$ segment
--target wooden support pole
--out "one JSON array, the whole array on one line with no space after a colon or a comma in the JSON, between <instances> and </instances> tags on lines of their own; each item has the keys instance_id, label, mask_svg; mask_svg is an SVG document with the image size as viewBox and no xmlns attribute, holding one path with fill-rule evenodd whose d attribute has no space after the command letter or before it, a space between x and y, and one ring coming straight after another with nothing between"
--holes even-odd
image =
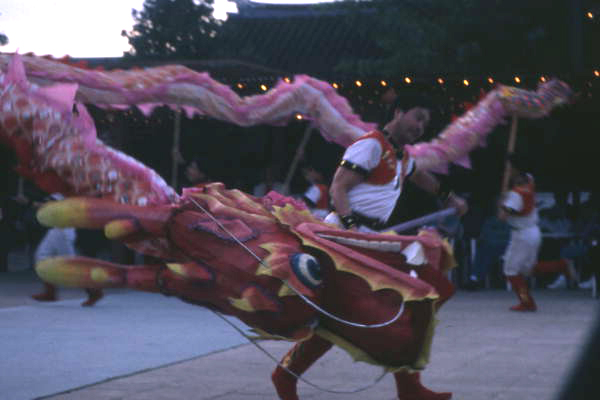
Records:
<instances>
[{"instance_id":1,"label":"wooden support pole","mask_svg":"<svg viewBox=\"0 0 600 400\"><path fill-rule=\"evenodd\" d=\"M284 194L288 195L291 181L296 171L298 165L304 154L305 149L307 145L313 130L313 126L312 123L308 123L303 135L302 141L299 145L284 182Z\"/></svg>"},{"instance_id":2,"label":"wooden support pole","mask_svg":"<svg viewBox=\"0 0 600 400\"><path fill-rule=\"evenodd\" d=\"M513 153L516 145L516 138L518 123L518 117L513 114L512 119L507 148L507 159L505 162L505 168L503 178L502 180L501 193L507 192L510 178L511 166L509 161L508 156Z\"/></svg>"},{"instance_id":3,"label":"wooden support pole","mask_svg":"<svg viewBox=\"0 0 600 400\"><path fill-rule=\"evenodd\" d=\"M180 150L180 142L181 120L181 111L179 108L175 113L173 138L172 155L171 186L177 191L179 163L181 163Z\"/></svg>"}]
</instances>

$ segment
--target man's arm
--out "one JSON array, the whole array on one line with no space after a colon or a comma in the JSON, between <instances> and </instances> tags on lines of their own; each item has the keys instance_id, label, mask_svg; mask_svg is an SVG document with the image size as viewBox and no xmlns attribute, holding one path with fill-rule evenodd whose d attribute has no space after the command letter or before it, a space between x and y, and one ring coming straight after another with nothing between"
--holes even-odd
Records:
<instances>
[{"instance_id":1,"label":"man's arm","mask_svg":"<svg viewBox=\"0 0 600 400\"><path fill-rule=\"evenodd\" d=\"M425 191L435 196L440 197L447 207L454 207L457 211L459 215L463 215L467 212L468 208L467 204L465 200L451 192L446 195L441 193L441 186L439 181L429 172L416 169L413 174L410 175L409 179L419 187Z\"/></svg>"},{"instance_id":2,"label":"man's arm","mask_svg":"<svg viewBox=\"0 0 600 400\"><path fill-rule=\"evenodd\" d=\"M422 171L417 169L414 173L410 175L409 179L419 187L425 191L433 195L438 196L440 189L440 184L438 180L430 173L426 171Z\"/></svg>"},{"instance_id":3,"label":"man's arm","mask_svg":"<svg viewBox=\"0 0 600 400\"><path fill-rule=\"evenodd\" d=\"M520 195L513 191L509 191L504 193L498 203L498 208L497 217L502 221L506 221L509 216L515 215L522 209L523 205L523 201Z\"/></svg>"},{"instance_id":4,"label":"man's arm","mask_svg":"<svg viewBox=\"0 0 600 400\"><path fill-rule=\"evenodd\" d=\"M351 215L352 211L349 203L348 194L349 190L360 183L365 179L364 175L349 169L342 167L338 167L334 175L332 183L329 192L336 212L341 216Z\"/></svg>"}]
</instances>

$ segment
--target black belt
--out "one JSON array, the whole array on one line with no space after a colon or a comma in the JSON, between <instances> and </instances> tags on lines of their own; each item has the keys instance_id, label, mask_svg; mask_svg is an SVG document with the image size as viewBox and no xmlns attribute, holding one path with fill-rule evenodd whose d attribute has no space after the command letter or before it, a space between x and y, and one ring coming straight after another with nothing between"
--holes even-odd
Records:
<instances>
[{"instance_id":1,"label":"black belt","mask_svg":"<svg viewBox=\"0 0 600 400\"><path fill-rule=\"evenodd\" d=\"M381 220L377 218L370 217L360 213L353 211L352 214L355 218L357 225L363 225L371 229L376 230L383 230L386 226L386 222Z\"/></svg>"}]
</instances>

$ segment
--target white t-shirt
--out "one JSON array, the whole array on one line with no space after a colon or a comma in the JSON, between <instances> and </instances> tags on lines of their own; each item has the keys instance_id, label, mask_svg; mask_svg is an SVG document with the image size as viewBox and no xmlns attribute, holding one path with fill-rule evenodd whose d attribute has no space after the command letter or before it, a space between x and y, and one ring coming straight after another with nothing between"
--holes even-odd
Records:
<instances>
[{"instance_id":1,"label":"white t-shirt","mask_svg":"<svg viewBox=\"0 0 600 400\"><path fill-rule=\"evenodd\" d=\"M304 197L305 197L310 200L313 204L317 204L319 201L321 197L321 190L315 185L311 185L304 193Z\"/></svg>"},{"instance_id":2,"label":"white t-shirt","mask_svg":"<svg viewBox=\"0 0 600 400\"><path fill-rule=\"evenodd\" d=\"M320 188L316 185L312 184L304 193L303 196L314 204L316 205L321 199L322 194ZM325 209L315 208L310 207L311 213L318 218L322 220L326 217L330 210L326 208Z\"/></svg>"},{"instance_id":3,"label":"white t-shirt","mask_svg":"<svg viewBox=\"0 0 600 400\"><path fill-rule=\"evenodd\" d=\"M366 182L362 182L350 189L348 196L351 209L359 213L372 218L377 218L385 222L389 219L393 211L397 201L402 191L402 184L401 180L403 175L401 160L397 160L395 177L389 183L381 185L376 185ZM367 138L356 142L349 147L344 154L343 159L359 166L369 171L373 170L378 165L381 160L382 154L382 148L378 140L371 138ZM407 164L407 171L406 176L413 172L415 166L414 159L410 158Z\"/></svg>"},{"instance_id":4,"label":"white t-shirt","mask_svg":"<svg viewBox=\"0 0 600 400\"><path fill-rule=\"evenodd\" d=\"M76 232L74 228L51 228L46 233L42 240L39 244L35 252L35 261L38 262L51 257L64 256L74 256L76 252L75 248Z\"/></svg>"},{"instance_id":5,"label":"white t-shirt","mask_svg":"<svg viewBox=\"0 0 600 400\"><path fill-rule=\"evenodd\" d=\"M513 229L523 229L538 225L538 212L536 207L527 215L522 216L518 215L508 215L507 222ZM522 196L518 193L514 191L508 191L502 203L504 207L511 209L517 212L523 210L524 205Z\"/></svg>"}]
</instances>

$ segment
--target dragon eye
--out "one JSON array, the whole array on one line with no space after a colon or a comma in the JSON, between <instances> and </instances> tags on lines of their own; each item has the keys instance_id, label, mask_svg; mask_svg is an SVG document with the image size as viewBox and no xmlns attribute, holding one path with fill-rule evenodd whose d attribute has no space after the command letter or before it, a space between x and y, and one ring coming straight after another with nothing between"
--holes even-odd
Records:
<instances>
[{"instance_id":1,"label":"dragon eye","mask_svg":"<svg viewBox=\"0 0 600 400\"><path fill-rule=\"evenodd\" d=\"M317 259L309 254L303 253L297 253L292 255L290 260L292 269L300 282L310 288L317 288L322 282L322 277L320 264L318 263Z\"/></svg>"}]
</instances>

